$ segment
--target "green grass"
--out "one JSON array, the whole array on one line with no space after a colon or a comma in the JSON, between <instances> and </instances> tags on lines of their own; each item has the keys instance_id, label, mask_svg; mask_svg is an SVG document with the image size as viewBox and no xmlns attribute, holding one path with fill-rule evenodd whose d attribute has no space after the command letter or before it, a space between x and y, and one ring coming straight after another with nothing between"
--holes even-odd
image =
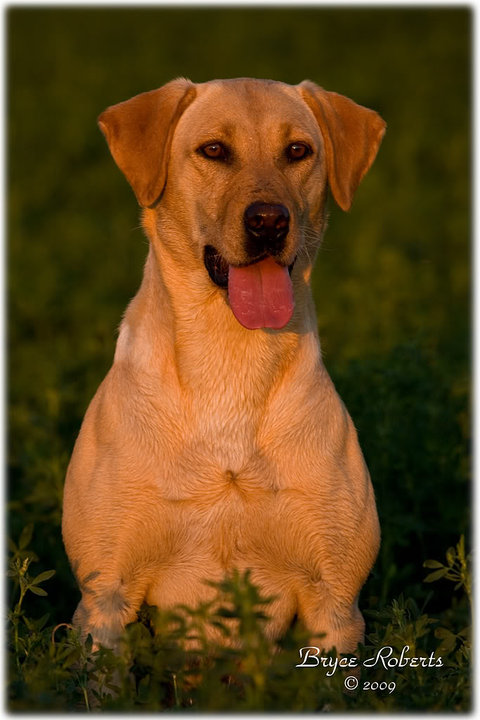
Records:
<instances>
[{"instance_id":1,"label":"green grass","mask_svg":"<svg viewBox=\"0 0 480 720\"><path fill-rule=\"evenodd\" d=\"M9 534L12 539L9 593L9 708L16 711L86 709L88 678L97 673L101 707L118 709L267 710L464 710L469 708L469 580L459 539L463 534L469 546L470 504L469 415L470 345L470 104L471 12L466 8L134 9L51 9L8 9L8 457ZM384 645L443 655L443 668L364 669L365 681L397 681L396 691L343 692L340 672L328 680L313 669L295 669L303 630L294 628L273 656L263 637L261 612L269 614L245 579L238 578L222 589L238 617L238 649L205 648L193 659L182 649L186 630L200 618L187 610L168 634L169 619L150 608L127 631L124 654L94 653L67 627L79 598L60 538L61 506L65 469L86 407L112 361L117 327L124 308L138 287L147 248L133 194L112 161L95 119L107 105L153 88L180 74L200 82L214 77L255 76L298 82L307 77L379 111L389 126L374 166L360 187L351 211L345 215L335 207L312 281L325 362L355 422L374 485L382 529L382 550L359 601L368 623L364 658ZM119 685L116 697L107 699L106 685ZM444 562L447 570L431 565L425 570L424 561ZM424 581L428 572L443 576L431 583ZM209 612L204 622L223 621Z\"/></svg>"}]
</instances>

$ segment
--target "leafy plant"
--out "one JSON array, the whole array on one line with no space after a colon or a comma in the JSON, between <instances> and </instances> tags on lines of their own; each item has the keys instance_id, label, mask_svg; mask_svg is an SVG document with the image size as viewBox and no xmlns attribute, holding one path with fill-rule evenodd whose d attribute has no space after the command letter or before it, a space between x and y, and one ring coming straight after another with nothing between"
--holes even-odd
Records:
<instances>
[{"instance_id":1,"label":"leafy plant","mask_svg":"<svg viewBox=\"0 0 480 720\"><path fill-rule=\"evenodd\" d=\"M455 583L454 591L463 590L469 602L470 613L473 613L472 582L471 567L472 553L466 554L463 534L455 547L450 547L446 552L446 564L431 559L424 562L422 566L434 570L425 577L424 582L433 582L443 579ZM440 641L437 651L451 656L450 665L454 670L460 666L470 663L471 655L471 624L459 630L445 626L438 627L435 631L435 635Z\"/></svg>"},{"instance_id":2,"label":"leafy plant","mask_svg":"<svg viewBox=\"0 0 480 720\"><path fill-rule=\"evenodd\" d=\"M432 582L443 578L455 583L455 590L464 589L470 603L470 607L473 611L471 567L471 552L466 556L464 536L462 535L456 547L450 547L446 552L447 565L435 560L427 560L423 563L423 567L434 570L424 578L424 582Z\"/></svg>"},{"instance_id":3,"label":"leafy plant","mask_svg":"<svg viewBox=\"0 0 480 720\"><path fill-rule=\"evenodd\" d=\"M27 548L31 527L22 532L18 547L13 542L10 576L20 589L20 596L10 617L11 643L10 703L12 709L35 709L148 711L183 710L216 712L235 711L289 711L350 710L466 709L469 705L469 670L470 648L467 629L458 629L458 622L465 619L465 611L451 621L450 627L438 627L439 620L430 616L412 599L401 596L382 608L366 611L371 623L365 645L358 650L362 687L381 687L380 692L344 692L344 672L325 673L314 668L298 670L299 650L313 643L299 622L292 626L279 642L268 640L267 625L271 599L261 597L248 574L234 573L219 583L209 583L216 591L215 597L196 608L181 606L168 611L149 606L142 607L137 620L126 628L117 652L93 645L91 636L84 639L67 622L47 629L44 618L37 622L25 616L20 599L52 576L51 570L31 578L27 571L32 559ZM440 659L440 667L390 669L377 660L388 648L397 657L407 649L410 657ZM457 546L458 563L462 555L463 540ZM458 589L469 587L465 573L464 581ZM330 655L332 665L336 655ZM395 691L385 691L387 685Z\"/></svg>"},{"instance_id":4,"label":"leafy plant","mask_svg":"<svg viewBox=\"0 0 480 720\"><path fill-rule=\"evenodd\" d=\"M18 599L12 610L8 614L8 619L13 629L13 642L15 654L15 660L18 670L21 671L23 659L28 656L36 640L38 634L44 626L48 619L48 614L37 620L32 620L25 615L23 608L23 602L28 591L37 596L46 596L47 592L39 585L55 575L55 570L44 571L32 578L28 572L31 564L37 560L36 554L27 549L33 535L33 525L27 525L21 533L17 546L13 541L9 539L9 546L12 553L7 574L13 581L14 586L18 593Z\"/></svg>"}]
</instances>

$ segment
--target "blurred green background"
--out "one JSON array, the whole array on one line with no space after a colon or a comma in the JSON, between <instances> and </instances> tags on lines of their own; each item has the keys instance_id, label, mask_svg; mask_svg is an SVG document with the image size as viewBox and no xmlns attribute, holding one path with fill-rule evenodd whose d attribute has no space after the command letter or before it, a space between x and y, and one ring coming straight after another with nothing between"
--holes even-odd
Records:
<instances>
[{"instance_id":1,"label":"blurred green background","mask_svg":"<svg viewBox=\"0 0 480 720\"><path fill-rule=\"evenodd\" d=\"M117 329L123 310L138 287L147 250L135 198L111 158L95 120L104 107L160 85L181 74L195 81L238 76L268 77L296 84L306 77L380 112L389 127L374 166L363 182L348 215L334 207L313 280L325 362L357 426L376 492L383 535L380 557L362 595L362 606L379 606L401 591L429 605L429 611L440 612L450 603L450 591L426 597L422 561L440 555L469 527L470 217L471 12L464 8L183 8L14 8L8 9L8 243L9 531L16 539L25 523L35 523L34 546L41 568L57 568L48 598L33 598L57 622L69 620L79 597L60 540L61 501L64 473L85 409L112 361Z\"/></svg>"}]
</instances>

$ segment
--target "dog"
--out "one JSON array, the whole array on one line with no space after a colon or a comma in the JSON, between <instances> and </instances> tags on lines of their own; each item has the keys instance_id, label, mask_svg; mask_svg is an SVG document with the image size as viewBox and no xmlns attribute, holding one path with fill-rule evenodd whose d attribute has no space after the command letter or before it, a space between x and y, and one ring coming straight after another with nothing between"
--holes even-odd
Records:
<instances>
[{"instance_id":1,"label":"dog","mask_svg":"<svg viewBox=\"0 0 480 720\"><path fill-rule=\"evenodd\" d=\"M359 183L375 159L386 125L377 113L306 80L295 86L276 81L240 78L197 83L181 78L106 109L98 119L114 160L136 194L149 247L142 282L121 323L113 364L88 408L66 474L63 513L63 538L82 596L72 621L99 644L115 647L125 625L134 620L143 601L164 608L208 601L214 592L206 580L220 581L234 570L247 571L264 596L272 597L267 632L271 639L280 637L297 617L313 636L323 632L324 647L352 653L363 638L364 624L357 598L377 556L380 534L373 489L352 422L322 362L310 281L313 263L326 226L328 194L347 212Z\"/></svg>"}]
</instances>

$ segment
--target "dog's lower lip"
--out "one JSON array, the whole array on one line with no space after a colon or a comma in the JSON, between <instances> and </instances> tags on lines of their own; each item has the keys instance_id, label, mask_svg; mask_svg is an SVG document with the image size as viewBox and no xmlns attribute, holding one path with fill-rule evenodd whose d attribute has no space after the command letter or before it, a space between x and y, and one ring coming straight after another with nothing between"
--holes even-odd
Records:
<instances>
[{"instance_id":1,"label":"dog's lower lip","mask_svg":"<svg viewBox=\"0 0 480 720\"><path fill-rule=\"evenodd\" d=\"M204 264L212 281L219 287L226 289L228 286L228 276L229 264L217 249L210 245L204 247ZM239 267L245 267L256 263L266 258L266 254L248 262L239 264ZM295 255L294 261L287 267L291 276L291 274L297 258Z\"/></svg>"}]
</instances>

